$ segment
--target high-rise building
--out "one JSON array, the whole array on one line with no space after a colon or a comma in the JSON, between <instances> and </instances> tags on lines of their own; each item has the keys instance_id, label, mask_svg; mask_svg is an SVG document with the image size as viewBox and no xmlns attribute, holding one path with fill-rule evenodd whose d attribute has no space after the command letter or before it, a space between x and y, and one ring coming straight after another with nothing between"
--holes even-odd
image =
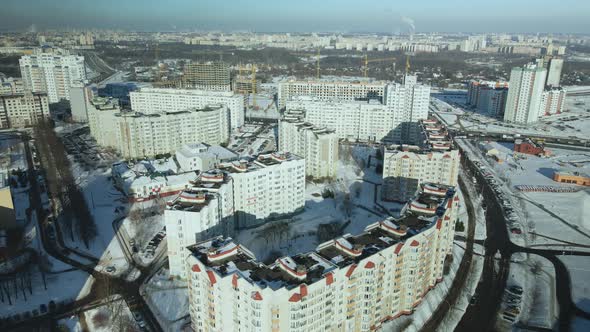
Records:
<instances>
[{"instance_id":1,"label":"high-rise building","mask_svg":"<svg viewBox=\"0 0 590 332\"><path fill-rule=\"evenodd\" d=\"M508 91L508 82L470 81L468 85L467 104L491 116L500 117L503 115Z\"/></svg>"},{"instance_id":2,"label":"high-rise building","mask_svg":"<svg viewBox=\"0 0 590 332\"><path fill-rule=\"evenodd\" d=\"M385 93L386 82L355 82L333 81L319 80L317 81L291 81L279 83L278 98L279 109L285 107L288 101L301 96L312 97L317 100L322 101L338 100L345 101L352 101L374 99L382 99Z\"/></svg>"},{"instance_id":3,"label":"high-rise building","mask_svg":"<svg viewBox=\"0 0 590 332\"><path fill-rule=\"evenodd\" d=\"M0 72L0 95L8 95L23 94L25 90L24 89L23 83L22 79L7 77Z\"/></svg>"},{"instance_id":4,"label":"high-rise building","mask_svg":"<svg viewBox=\"0 0 590 332\"><path fill-rule=\"evenodd\" d=\"M216 62L192 63L185 65L183 76L183 84L188 87L205 90L225 91L229 91L231 87L230 76L230 70L229 65L223 62L217 61Z\"/></svg>"},{"instance_id":5,"label":"high-rise building","mask_svg":"<svg viewBox=\"0 0 590 332\"><path fill-rule=\"evenodd\" d=\"M384 93L382 97L366 100L349 100L353 97L328 99L324 97L309 97L305 96L291 98L286 104L286 111L301 110L305 112L305 121L319 127L324 127L335 130L337 136L342 139L369 141L379 141L384 140L398 142L416 139L417 128L417 121L427 118L428 114L430 87L420 84L415 84L415 76L408 76L405 84L388 84L384 86Z\"/></svg>"},{"instance_id":6,"label":"high-rise building","mask_svg":"<svg viewBox=\"0 0 590 332\"><path fill-rule=\"evenodd\" d=\"M93 93L91 88L82 82L77 82L72 84L70 91L70 103L71 109L72 121L84 123L88 122L88 105L94 97Z\"/></svg>"},{"instance_id":7,"label":"high-rise building","mask_svg":"<svg viewBox=\"0 0 590 332\"><path fill-rule=\"evenodd\" d=\"M130 92L131 108L135 111L146 114L150 114L162 112L175 112L193 108L202 108L209 105L219 104L224 105L230 110L230 115L229 122L232 129L240 127L244 124L244 96L227 91L211 91L184 89L169 89L143 88L138 91Z\"/></svg>"},{"instance_id":8,"label":"high-rise building","mask_svg":"<svg viewBox=\"0 0 590 332\"><path fill-rule=\"evenodd\" d=\"M86 80L86 70L83 56L70 55L64 51L55 51L50 53L44 53L38 52L32 55L25 55L21 57L19 61L21 74L24 84L26 90L38 93L47 93L50 103L56 103L63 99L70 100L70 88L73 83Z\"/></svg>"},{"instance_id":9,"label":"high-rise building","mask_svg":"<svg viewBox=\"0 0 590 332\"><path fill-rule=\"evenodd\" d=\"M32 126L44 119L49 119L49 102L47 94L43 93L28 93L5 95L0 95L0 128L20 128Z\"/></svg>"},{"instance_id":10,"label":"high-rise building","mask_svg":"<svg viewBox=\"0 0 590 332\"><path fill-rule=\"evenodd\" d=\"M189 294L189 304L192 327L194 331L365 331L377 330L385 322L412 313L428 292L444 279L443 266L453 247L454 226L457 219L459 199L453 188L433 185L430 192L423 191L406 205L400 218L390 218L367 226L363 232L357 235L348 234L320 244L315 251L280 257L270 264L263 264L243 245L234 242L231 238L217 237L200 242L188 248L185 264Z\"/></svg>"},{"instance_id":11,"label":"high-rise building","mask_svg":"<svg viewBox=\"0 0 590 332\"><path fill-rule=\"evenodd\" d=\"M504 121L509 122L523 124L527 124L536 122L540 116L541 105L547 72L546 69L534 64L528 64L522 67L517 67L512 69L510 79L509 88L504 115Z\"/></svg>"},{"instance_id":12,"label":"high-rise building","mask_svg":"<svg viewBox=\"0 0 590 332\"><path fill-rule=\"evenodd\" d=\"M541 104L540 107L540 115L549 115L558 114L562 113L565 102L566 94L566 90L560 87L551 87L543 91Z\"/></svg>"},{"instance_id":13,"label":"high-rise building","mask_svg":"<svg viewBox=\"0 0 590 332\"><path fill-rule=\"evenodd\" d=\"M546 87L560 87L560 82L564 61L562 58L557 58L553 57L548 61L547 68L547 72Z\"/></svg>"},{"instance_id":14,"label":"high-rise building","mask_svg":"<svg viewBox=\"0 0 590 332\"><path fill-rule=\"evenodd\" d=\"M454 149L450 138L444 127L434 119L429 119L421 122L422 138L418 145L393 145L384 147L383 160L383 183L381 195L383 200L404 202L413 197L420 186L426 183L434 183L452 186L457 185L460 162L460 155L458 150ZM424 188L429 189L428 184Z\"/></svg>"},{"instance_id":15,"label":"high-rise building","mask_svg":"<svg viewBox=\"0 0 590 332\"><path fill-rule=\"evenodd\" d=\"M317 127L309 123L304 121L304 112L300 111L291 111L286 113L279 122L279 151L289 151L304 158L306 162L306 175L317 179L324 178L334 178L336 174L338 158L338 137L334 130Z\"/></svg>"},{"instance_id":16,"label":"high-rise building","mask_svg":"<svg viewBox=\"0 0 590 332\"><path fill-rule=\"evenodd\" d=\"M173 153L187 143L200 142L215 145L226 143L229 138L228 110L226 106L220 105L206 106L200 109L192 108L181 111L164 111L157 113L146 114L132 111L121 111L115 102L96 97L88 106L89 127L92 135L100 146L114 147L123 157L134 159L138 158L151 157L161 154Z\"/></svg>"}]
</instances>

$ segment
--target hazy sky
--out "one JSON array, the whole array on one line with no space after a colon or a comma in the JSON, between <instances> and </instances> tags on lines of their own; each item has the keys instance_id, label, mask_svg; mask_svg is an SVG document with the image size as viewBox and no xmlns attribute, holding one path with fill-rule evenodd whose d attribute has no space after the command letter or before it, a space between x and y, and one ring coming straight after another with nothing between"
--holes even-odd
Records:
<instances>
[{"instance_id":1,"label":"hazy sky","mask_svg":"<svg viewBox=\"0 0 590 332\"><path fill-rule=\"evenodd\" d=\"M590 33L590 0L494 0L490 1L472 0L217 0L51 0L0 0L0 30L25 29L33 23L39 28L87 28L96 27L147 30L197 29L206 30L240 30L278 32L283 31L396 32L408 32L409 22L415 22L416 31L465 32L567 32Z\"/></svg>"}]
</instances>

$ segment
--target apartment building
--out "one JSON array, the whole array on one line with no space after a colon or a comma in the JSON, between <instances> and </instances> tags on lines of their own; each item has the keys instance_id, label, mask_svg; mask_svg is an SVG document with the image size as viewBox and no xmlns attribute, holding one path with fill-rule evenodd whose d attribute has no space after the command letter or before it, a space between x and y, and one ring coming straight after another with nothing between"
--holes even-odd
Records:
<instances>
[{"instance_id":1,"label":"apartment building","mask_svg":"<svg viewBox=\"0 0 590 332\"><path fill-rule=\"evenodd\" d=\"M171 275L185 277L185 273L183 257L187 257L183 248L215 235L225 235L232 234L233 230L254 227L259 225L269 218L274 218L294 213L304 208L305 160L288 153L259 155L255 158L223 163L218 168L201 173L197 180L191 181L186 190L170 204L165 212L165 218L168 240L168 251Z\"/></svg>"},{"instance_id":2,"label":"apartment building","mask_svg":"<svg viewBox=\"0 0 590 332\"><path fill-rule=\"evenodd\" d=\"M508 82L474 81L470 81L468 85L467 104L493 117L500 117L504 114L504 110L508 91Z\"/></svg>"},{"instance_id":3,"label":"apartment building","mask_svg":"<svg viewBox=\"0 0 590 332\"><path fill-rule=\"evenodd\" d=\"M0 95L8 95L21 94L25 93L22 79L17 78L7 77L2 73L0 73Z\"/></svg>"},{"instance_id":4,"label":"apartment building","mask_svg":"<svg viewBox=\"0 0 590 332\"><path fill-rule=\"evenodd\" d=\"M236 217L236 228L249 228L259 225L269 218L274 218L300 211L305 205L305 176L306 160L289 152L280 153L262 154L252 160L243 160L219 164L218 168L229 173L233 181L233 189L235 204L234 209Z\"/></svg>"},{"instance_id":5,"label":"apartment building","mask_svg":"<svg viewBox=\"0 0 590 332\"><path fill-rule=\"evenodd\" d=\"M549 87L542 93L542 97L540 107L540 115L551 115L558 114L562 113L564 108L567 91L560 87Z\"/></svg>"},{"instance_id":6,"label":"apartment building","mask_svg":"<svg viewBox=\"0 0 590 332\"><path fill-rule=\"evenodd\" d=\"M173 111L146 114L132 111L121 111L115 101L102 98L95 98L89 105L89 125L91 133L99 145L115 148L123 157L133 159L155 156L161 154L173 153L187 143L198 142L215 145L227 142L229 138L228 107L221 105L209 105L199 109L195 108L172 112Z\"/></svg>"},{"instance_id":7,"label":"apartment building","mask_svg":"<svg viewBox=\"0 0 590 332\"><path fill-rule=\"evenodd\" d=\"M547 69L532 63L521 67L512 68L510 79L509 87L504 115L504 121L521 124L527 124L536 122L540 116L542 99L547 72Z\"/></svg>"},{"instance_id":8,"label":"apartment building","mask_svg":"<svg viewBox=\"0 0 590 332\"><path fill-rule=\"evenodd\" d=\"M82 123L88 123L88 105L94 97L93 91L89 86L82 82L75 82L71 85L70 92L70 101L72 121Z\"/></svg>"},{"instance_id":9,"label":"apartment building","mask_svg":"<svg viewBox=\"0 0 590 332\"><path fill-rule=\"evenodd\" d=\"M278 103L280 109L284 108L289 100L301 96L305 96L312 97L321 101L327 101L337 99L344 101L350 101L374 99L380 99L385 95L386 82L358 81L332 81L328 80L302 81L291 80L291 81L279 83L278 96Z\"/></svg>"},{"instance_id":10,"label":"apartment building","mask_svg":"<svg viewBox=\"0 0 590 332\"><path fill-rule=\"evenodd\" d=\"M185 65L182 78L184 86L205 90L222 91L230 91L231 86L230 83L230 68L228 64L220 61L214 61L216 62L190 63Z\"/></svg>"},{"instance_id":11,"label":"apartment building","mask_svg":"<svg viewBox=\"0 0 590 332\"><path fill-rule=\"evenodd\" d=\"M324 178L332 178L336 177L337 164L338 160L338 137L334 130L317 127L309 123L304 121L305 114L301 111L291 111L286 113L279 122L279 151L289 151L304 158L306 162L306 175L317 179Z\"/></svg>"},{"instance_id":12,"label":"apartment building","mask_svg":"<svg viewBox=\"0 0 590 332\"><path fill-rule=\"evenodd\" d=\"M434 185L431 192L423 191L404 207L401 218L390 218L367 226L364 232L354 236L349 234L320 244L315 251L280 257L270 264L263 264L244 246L235 242L231 238L217 237L196 244L188 248L190 253L185 260L189 294L189 306L193 331L371 331L379 328L383 323L411 313L429 291L442 281L445 259L451 252L459 200L453 188Z\"/></svg>"},{"instance_id":13,"label":"apartment building","mask_svg":"<svg viewBox=\"0 0 590 332\"><path fill-rule=\"evenodd\" d=\"M443 126L434 119L429 119L421 122L423 139L420 145L390 145L384 147L383 176L383 183L381 195L383 200L404 202L413 197L420 186L425 183L434 183L452 186L457 185L460 162L460 152L454 148L451 139Z\"/></svg>"},{"instance_id":14,"label":"apartment building","mask_svg":"<svg viewBox=\"0 0 590 332\"><path fill-rule=\"evenodd\" d=\"M415 83L415 76L408 76L405 84L389 84L384 87L384 95L379 99L349 101L345 99L333 99L319 98L306 96L293 98L285 104L287 112L296 111L305 111L305 121L317 126L335 130L336 135L341 139L368 141L377 141L384 140L397 142L415 139L417 132L417 121L427 118L430 92L430 87Z\"/></svg>"},{"instance_id":15,"label":"apartment building","mask_svg":"<svg viewBox=\"0 0 590 332\"><path fill-rule=\"evenodd\" d=\"M171 89L143 88L138 91L130 92L131 106L132 110L146 114L150 114L162 112L176 112L194 108L202 108L208 105L216 104L225 105L230 111L229 123L231 129L237 128L242 126L244 122L244 96L227 91L215 91L180 89Z\"/></svg>"},{"instance_id":16,"label":"apartment building","mask_svg":"<svg viewBox=\"0 0 590 332\"><path fill-rule=\"evenodd\" d=\"M49 118L49 102L47 94L43 93L28 93L0 95L0 128L20 128L32 126L39 122L40 120Z\"/></svg>"},{"instance_id":17,"label":"apartment building","mask_svg":"<svg viewBox=\"0 0 590 332\"><path fill-rule=\"evenodd\" d=\"M62 50L46 53L36 52L35 54L22 56L19 60L21 74L24 84L26 90L38 93L47 93L50 103L56 103L63 99L70 100L70 91L71 85L75 82L86 80L86 70L83 56L71 55L67 52Z\"/></svg>"},{"instance_id":18,"label":"apartment building","mask_svg":"<svg viewBox=\"0 0 590 332\"><path fill-rule=\"evenodd\" d=\"M547 72L546 87L560 87L560 81L564 63L564 58L551 57L547 63Z\"/></svg>"}]
</instances>

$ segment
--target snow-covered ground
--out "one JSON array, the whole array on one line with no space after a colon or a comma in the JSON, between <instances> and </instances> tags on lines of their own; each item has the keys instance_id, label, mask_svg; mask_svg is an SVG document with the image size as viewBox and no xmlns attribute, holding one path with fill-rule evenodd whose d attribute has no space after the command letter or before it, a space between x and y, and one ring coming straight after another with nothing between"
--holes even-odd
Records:
<instances>
[{"instance_id":1,"label":"snow-covered ground","mask_svg":"<svg viewBox=\"0 0 590 332\"><path fill-rule=\"evenodd\" d=\"M83 332L82 329L79 319L77 315L74 315L69 317L61 319L57 322L58 328L59 331L66 332Z\"/></svg>"},{"instance_id":2,"label":"snow-covered ground","mask_svg":"<svg viewBox=\"0 0 590 332\"><path fill-rule=\"evenodd\" d=\"M108 300L117 300L115 301L104 305L84 312L85 321L88 328L88 332L99 332L122 331L133 331L140 330L130 310L125 301L120 299L120 296L117 295Z\"/></svg>"},{"instance_id":3,"label":"snow-covered ground","mask_svg":"<svg viewBox=\"0 0 590 332\"><path fill-rule=\"evenodd\" d=\"M180 331L185 324L190 321L189 312L189 306L188 291L186 281L178 280L174 280L170 278L168 269L163 268L149 280L149 282L142 286L142 294L154 314L162 327L167 331Z\"/></svg>"}]
</instances>

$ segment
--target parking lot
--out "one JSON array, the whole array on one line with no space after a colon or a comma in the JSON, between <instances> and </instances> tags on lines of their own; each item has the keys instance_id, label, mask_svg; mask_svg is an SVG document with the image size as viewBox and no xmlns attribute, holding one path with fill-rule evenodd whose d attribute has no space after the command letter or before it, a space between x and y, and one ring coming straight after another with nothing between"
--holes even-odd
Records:
<instances>
[{"instance_id":1,"label":"parking lot","mask_svg":"<svg viewBox=\"0 0 590 332\"><path fill-rule=\"evenodd\" d=\"M66 150L69 155L73 156L74 160L84 167L87 170L110 166L111 163L118 158L114 151L108 151L99 147L90 135L89 128L85 127L63 135L62 137L62 141Z\"/></svg>"}]
</instances>

